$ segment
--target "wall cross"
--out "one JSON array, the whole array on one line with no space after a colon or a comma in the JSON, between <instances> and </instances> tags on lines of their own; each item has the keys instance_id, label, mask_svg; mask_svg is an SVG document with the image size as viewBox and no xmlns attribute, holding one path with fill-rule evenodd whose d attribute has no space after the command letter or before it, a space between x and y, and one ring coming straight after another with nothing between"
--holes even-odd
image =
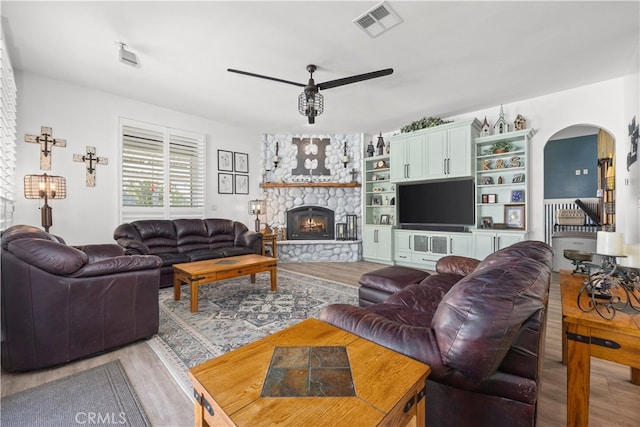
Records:
<instances>
[{"instance_id":1,"label":"wall cross","mask_svg":"<svg viewBox=\"0 0 640 427\"><path fill-rule=\"evenodd\" d=\"M92 146L86 146L87 153L85 155L81 154L74 154L72 159L76 162L84 162L86 165L86 186L91 187L95 187L95 173L96 171L95 167L99 164L108 164L108 158L95 156L96 152L96 148Z\"/></svg>"},{"instance_id":2,"label":"wall cross","mask_svg":"<svg viewBox=\"0 0 640 427\"><path fill-rule=\"evenodd\" d=\"M41 128L41 135L38 136L34 135L25 135L25 141L31 143L40 143L40 170L51 170L51 159L52 149L54 146L59 147L66 147L66 140L52 138L52 128L43 126Z\"/></svg>"}]
</instances>

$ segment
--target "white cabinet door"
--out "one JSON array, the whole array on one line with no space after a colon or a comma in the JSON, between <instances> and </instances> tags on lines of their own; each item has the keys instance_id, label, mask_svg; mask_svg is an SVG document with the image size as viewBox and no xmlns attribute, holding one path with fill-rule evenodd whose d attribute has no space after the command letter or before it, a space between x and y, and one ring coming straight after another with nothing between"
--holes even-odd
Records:
<instances>
[{"instance_id":1,"label":"white cabinet door","mask_svg":"<svg viewBox=\"0 0 640 427\"><path fill-rule=\"evenodd\" d=\"M431 133L426 136L426 177L429 179L434 179L441 178L446 176L447 139L447 131L440 131L442 132Z\"/></svg>"},{"instance_id":2,"label":"white cabinet door","mask_svg":"<svg viewBox=\"0 0 640 427\"><path fill-rule=\"evenodd\" d=\"M407 158L406 157L407 169L407 176L410 181L423 179L425 173L424 171L425 167L424 162L424 136L416 136L408 139L408 150L406 150Z\"/></svg>"},{"instance_id":3,"label":"white cabinet door","mask_svg":"<svg viewBox=\"0 0 640 427\"><path fill-rule=\"evenodd\" d=\"M368 259L372 259L376 258L376 254L377 250L375 239L376 229L375 227L363 226L363 258Z\"/></svg>"},{"instance_id":4,"label":"white cabinet door","mask_svg":"<svg viewBox=\"0 0 640 427\"><path fill-rule=\"evenodd\" d=\"M472 257L473 255L471 251L472 236L470 234L466 235L460 234L451 234L449 237L449 254L461 256Z\"/></svg>"},{"instance_id":5,"label":"white cabinet door","mask_svg":"<svg viewBox=\"0 0 640 427\"><path fill-rule=\"evenodd\" d=\"M379 227L365 226L363 229L363 258L370 260L375 260L387 262L392 262L392 236L390 227Z\"/></svg>"},{"instance_id":6,"label":"white cabinet door","mask_svg":"<svg viewBox=\"0 0 640 427\"><path fill-rule=\"evenodd\" d=\"M525 233L497 233L496 240L496 251L507 247L513 244L524 240L526 235Z\"/></svg>"},{"instance_id":7,"label":"white cabinet door","mask_svg":"<svg viewBox=\"0 0 640 427\"><path fill-rule=\"evenodd\" d=\"M474 257L477 259L482 260L495 251L495 246L496 234L493 232L473 232Z\"/></svg>"},{"instance_id":8,"label":"white cabinet door","mask_svg":"<svg viewBox=\"0 0 640 427\"><path fill-rule=\"evenodd\" d=\"M471 176L472 172L472 163L471 158L472 154L471 133L470 128L466 126L464 127L456 128L448 130L448 149L446 165L447 167L446 172L448 177L458 177Z\"/></svg>"},{"instance_id":9,"label":"white cabinet door","mask_svg":"<svg viewBox=\"0 0 640 427\"><path fill-rule=\"evenodd\" d=\"M402 182L407 180L407 164L406 160L407 156L406 153L408 150L408 139L402 139L400 140L393 140L391 147L390 160L390 178L392 182Z\"/></svg>"}]
</instances>

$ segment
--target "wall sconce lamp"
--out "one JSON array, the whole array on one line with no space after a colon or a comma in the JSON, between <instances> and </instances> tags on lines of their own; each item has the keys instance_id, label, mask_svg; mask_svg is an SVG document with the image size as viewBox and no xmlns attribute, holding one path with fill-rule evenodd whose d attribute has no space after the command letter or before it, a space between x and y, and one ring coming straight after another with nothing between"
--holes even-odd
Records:
<instances>
[{"instance_id":1,"label":"wall sconce lamp","mask_svg":"<svg viewBox=\"0 0 640 427\"><path fill-rule=\"evenodd\" d=\"M266 214L266 201L257 199L255 200L249 200L249 206L248 213L253 215L254 214L256 215L255 222L255 231L260 233L260 225L259 214Z\"/></svg>"},{"instance_id":2,"label":"wall sconce lamp","mask_svg":"<svg viewBox=\"0 0 640 427\"><path fill-rule=\"evenodd\" d=\"M347 153L347 143L348 142L344 141L343 146L343 155L341 160L344 166L344 168L347 168L348 163L350 160L350 158Z\"/></svg>"},{"instance_id":3,"label":"wall sconce lamp","mask_svg":"<svg viewBox=\"0 0 640 427\"><path fill-rule=\"evenodd\" d=\"M66 198L66 178L59 176L53 176L45 174L41 175L26 175L24 178L24 196L28 199L44 199L44 204L41 209L41 223L46 232L49 232L49 229L52 225L52 209L48 204L48 199L62 199Z\"/></svg>"},{"instance_id":4,"label":"wall sconce lamp","mask_svg":"<svg viewBox=\"0 0 640 427\"><path fill-rule=\"evenodd\" d=\"M272 156L272 161L275 169L278 165L281 159L280 158L278 154L279 154L279 143L280 142L276 141L275 149L275 153L273 157Z\"/></svg>"}]
</instances>

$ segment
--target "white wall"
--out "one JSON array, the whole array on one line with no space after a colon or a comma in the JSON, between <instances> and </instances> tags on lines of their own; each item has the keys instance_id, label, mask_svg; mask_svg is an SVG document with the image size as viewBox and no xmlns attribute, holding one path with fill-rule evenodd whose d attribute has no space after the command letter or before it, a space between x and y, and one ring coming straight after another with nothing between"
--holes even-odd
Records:
<instances>
[{"instance_id":1,"label":"white wall","mask_svg":"<svg viewBox=\"0 0 640 427\"><path fill-rule=\"evenodd\" d=\"M24 143L24 134L38 134L42 125L53 127L53 137L67 139L67 148L54 148L51 174L67 177L68 199L53 201L53 233L61 235L72 244L112 241L112 232L117 224L117 184L118 146L117 125L119 116L207 134L207 217L233 218L244 222L251 228L252 218L247 212L247 201L259 195L261 135L201 118L30 74L17 73L18 99L18 165L16 172L18 183L15 222L40 226L39 202L22 198L22 177L27 174L43 173L39 169L38 145ZM535 132L531 146L529 191L531 238L544 240L543 207L543 150L547 141L559 131L573 125L591 125L606 129L616 140L617 228L624 233L626 243L640 243L638 196L640 192L640 161L632 165L630 173L626 169L626 155L630 148L628 124L634 115L640 120L638 101L638 73L626 77L504 105L505 116L511 123L517 114L522 114ZM246 196L217 195L217 149L246 152L250 155L250 194ZM109 157L109 166L98 166L95 188L85 187L85 171L81 164L72 162L73 153L83 153L86 145L97 146L97 155ZM486 115L491 124L498 118L499 105L449 118L459 120L476 117L482 121Z\"/></svg>"},{"instance_id":2,"label":"white wall","mask_svg":"<svg viewBox=\"0 0 640 427\"><path fill-rule=\"evenodd\" d=\"M16 209L13 224L28 224L40 227L40 201L23 198L23 177L28 174L63 175L67 181L67 199L50 201L53 211L53 225L49 231L61 236L70 244L97 243L113 243L112 232L118 224L118 190L117 185L119 173L118 134L118 119L122 117L206 135L207 167L206 217L230 218L243 222L251 229L254 221L248 213L247 202L259 194L261 134L175 111L28 73L16 72L18 103L16 190ZM249 153L250 195L217 195L217 149ZM24 134L40 134L41 125L51 127L54 138L67 139L67 148L53 147L51 171L40 171L39 166L39 145L24 142ZM85 154L87 145L96 147L97 155L107 157L110 164L97 166L96 187L85 187L85 164L73 162L73 154Z\"/></svg>"},{"instance_id":3,"label":"white wall","mask_svg":"<svg viewBox=\"0 0 640 427\"><path fill-rule=\"evenodd\" d=\"M616 220L617 230L625 233L625 243L636 243L640 241L638 198L640 193L640 161L632 165L630 173L626 169L626 156L629 150L628 124L635 114L637 122L640 118L638 103L638 73L629 76L535 98L504 105L505 118L512 124L517 114L522 114L527 122L527 127L536 130L530 145L530 171L528 200L531 230L530 238L544 241L543 204L544 176L544 146L558 131L574 125L591 125L607 130L616 140ZM486 115L490 124L494 124L499 115L500 105L491 108L480 110L449 118L455 120L460 120L476 117L482 122Z\"/></svg>"}]
</instances>

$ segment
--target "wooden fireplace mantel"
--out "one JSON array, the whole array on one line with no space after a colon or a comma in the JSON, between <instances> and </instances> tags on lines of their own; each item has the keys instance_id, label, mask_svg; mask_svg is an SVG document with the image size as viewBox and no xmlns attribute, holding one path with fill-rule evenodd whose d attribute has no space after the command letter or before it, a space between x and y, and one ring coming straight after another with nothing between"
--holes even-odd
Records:
<instances>
[{"instance_id":1,"label":"wooden fireplace mantel","mask_svg":"<svg viewBox=\"0 0 640 427\"><path fill-rule=\"evenodd\" d=\"M322 187L345 188L353 188L362 186L360 183L356 183L350 182L351 183L329 182L283 182L279 183L261 183L260 186L262 188L283 188L306 187Z\"/></svg>"}]
</instances>

